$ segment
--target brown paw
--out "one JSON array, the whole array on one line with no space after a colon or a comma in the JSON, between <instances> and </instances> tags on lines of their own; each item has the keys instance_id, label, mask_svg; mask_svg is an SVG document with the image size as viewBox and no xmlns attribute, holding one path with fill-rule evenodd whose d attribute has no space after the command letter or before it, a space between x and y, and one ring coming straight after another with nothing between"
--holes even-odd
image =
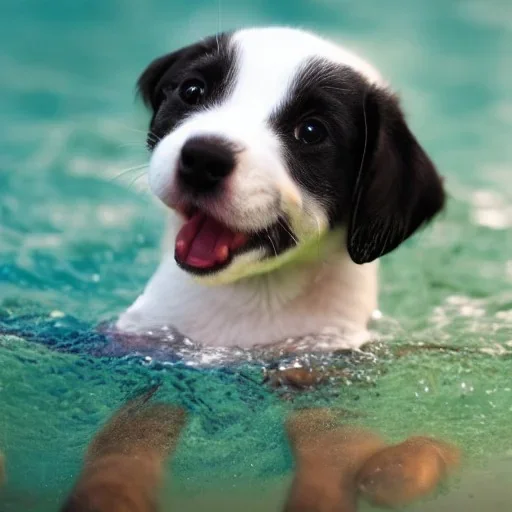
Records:
<instances>
[{"instance_id":1,"label":"brown paw","mask_svg":"<svg viewBox=\"0 0 512 512\"><path fill-rule=\"evenodd\" d=\"M355 478L360 467L372 454L383 448L384 444L380 437L368 431L350 426L340 425L337 412L326 409L307 409L292 415L287 422L287 431L293 451L296 465L295 475L284 510L288 512L333 512L337 511L355 512L357 504L357 491Z\"/></svg>"},{"instance_id":2,"label":"brown paw","mask_svg":"<svg viewBox=\"0 0 512 512\"><path fill-rule=\"evenodd\" d=\"M131 401L116 412L95 437L88 448L82 472L73 490L61 511L66 512L87 512L91 510L98 512L154 512L157 508L159 492L164 469L164 462L177 443L180 434L185 424L186 416L184 410L162 403L147 403L154 392L151 392Z\"/></svg>"},{"instance_id":3,"label":"brown paw","mask_svg":"<svg viewBox=\"0 0 512 512\"><path fill-rule=\"evenodd\" d=\"M369 458L360 471L357 478L359 491L368 501L377 506L393 507L405 505L432 492L447 474L451 470L458 465L460 457L459 451L451 445L428 437L411 437L402 443L385 448Z\"/></svg>"}]
</instances>

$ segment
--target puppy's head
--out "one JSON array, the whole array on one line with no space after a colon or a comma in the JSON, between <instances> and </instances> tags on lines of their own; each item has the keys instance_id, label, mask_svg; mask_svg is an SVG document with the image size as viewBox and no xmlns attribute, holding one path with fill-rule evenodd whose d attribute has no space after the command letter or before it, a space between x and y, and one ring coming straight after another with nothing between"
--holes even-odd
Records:
<instances>
[{"instance_id":1,"label":"puppy's head","mask_svg":"<svg viewBox=\"0 0 512 512\"><path fill-rule=\"evenodd\" d=\"M393 250L443 207L444 197L441 178L407 126L396 98L386 89L378 73L363 60L341 48L311 34L293 29L262 27L211 37L153 61L139 79L139 91L152 113L148 142L152 154L149 175L151 189L166 205L181 215L181 225L175 240L175 261L188 272L225 281L256 273L267 272L290 260L326 257L324 252L346 248L355 263L367 263Z\"/></svg>"}]
</instances>

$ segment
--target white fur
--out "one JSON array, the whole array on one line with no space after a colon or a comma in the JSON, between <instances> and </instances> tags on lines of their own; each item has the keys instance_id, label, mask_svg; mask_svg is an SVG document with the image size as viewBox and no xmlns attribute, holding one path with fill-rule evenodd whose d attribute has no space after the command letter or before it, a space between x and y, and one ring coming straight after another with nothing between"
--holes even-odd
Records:
<instances>
[{"instance_id":1,"label":"white fur","mask_svg":"<svg viewBox=\"0 0 512 512\"><path fill-rule=\"evenodd\" d=\"M195 280L177 267L171 254L167 253L147 286L145 291L119 319L118 326L121 330L141 332L165 326L174 326L191 338L212 346L237 346L247 348L259 344L264 344L315 333L336 332L344 344L335 348L357 348L366 338L360 335L365 332L368 320L377 306L377 264L373 263L360 266L353 263L346 253L333 254L329 260L319 264L309 263L278 269L271 273L220 286L206 286Z\"/></svg>"},{"instance_id":2,"label":"white fur","mask_svg":"<svg viewBox=\"0 0 512 512\"><path fill-rule=\"evenodd\" d=\"M208 211L235 230L260 230L276 222L280 214L287 213L300 245L317 237L327 239L318 256L283 262L280 267L269 272L258 250L236 257L230 266L220 273L217 286L209 286L205 280L194 278L178 268L173 257L174 243L167 244L160 266L139 298L119 319L117 328L127 331L143 331L171 325L192 339L206 344L247 347L279 341L285 338L320 333L333 328L341 333L364 331L372 312L377 306L377 263L358 266L351 261L343 245L341 234L327 235L327 220L322 203L310 197L291 177L286 168L279 141L266 122L270 115L285 99L292 79L307 57L320 56L355 69L373 83L384 84L377 71L363 60L346 50L304 31L284 28L239 30L232 39L240 54L239 68L234 88L230 95L218 105L189 117L157 144L150 162L149 181L153 192L171 208L179 207L182 200L175 178L176 165L182 146L189 137L200 135L222 136L241 148L239 163L229 182L229 193L220 200L196 201L196 205ZM183 221L173 215L167 234L171 240ZM349 346L356 347L362 342L358 341L346 341Z\"/></svg>"}]
</instances>

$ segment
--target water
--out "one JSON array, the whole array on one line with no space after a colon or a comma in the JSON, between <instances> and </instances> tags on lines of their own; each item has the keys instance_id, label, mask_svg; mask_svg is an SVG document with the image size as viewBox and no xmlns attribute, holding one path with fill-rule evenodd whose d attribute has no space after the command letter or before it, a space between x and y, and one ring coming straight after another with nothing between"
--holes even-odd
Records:
<instances>
[{"instance_id":1,"label":"water","mask_svg":"<svg viewBox=\"0 0 512 512\"><path fill-rule=\"evenodd\" d=\"M159 398L184 404L193 415L173 464L172 501L188 510L248 508L248 495L255 510L278 510L290 474L291 458L282 427L283 417L295 406L312 403L335 406L355 412L358 422L379 429L392 440L420 432L453 440L465 449L467 474L447 495L413 510L507 510L512 495L506 484L512 472L510 424L512 417L512 206L512 65L512 4L503 0L360 1L336 0L183 2L122 0L58 1L4 0L0 20L0 329L0 446L6 456L9 481L0 505L1 511L54 511L78 472L84 447L103 420L131 394L155 382L162 383ZM365 53L400 91L411 125L444 174L451 197L447 211L434 226L383 261L381 307L385 317L376 326L391 350L375 349L375 356L357 362L343 355L335 363L351 370L350 377L312 393L294 394L289 401L262 385L261 365L247 360L201 370L190 363L190 352L156 360L133 356L105 357L106 338L93 327L111 319L134 299L157 264L163 210L148 195L142 166L148 161L143 145L147 115L134 100L134 82L145 65L157 55L223 28L272 23L307 26ZM419 342L446 345L462 351L427 350L396 355L399 347Z\"/></svg>"}]
</instances>

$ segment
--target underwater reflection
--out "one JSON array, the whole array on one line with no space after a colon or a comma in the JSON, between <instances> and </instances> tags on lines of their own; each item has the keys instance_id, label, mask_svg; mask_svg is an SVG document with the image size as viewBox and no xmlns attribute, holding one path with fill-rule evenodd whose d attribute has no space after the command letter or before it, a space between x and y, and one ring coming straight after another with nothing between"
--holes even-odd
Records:
<instances>
[{"instance_id":1,"label":"underwater reflection","mask_svg":"<svg viewBox=\"0 0 512 512\"><path fill-rule=\"evenodd\" d=\"M342 411L320 408L295 411L286 420L286 430L295 462L293 479L282 512L356 512L362 498L374 506L392 508L403 507L433 492L444 479L459 465L460 455L457 448L445 442L428 437L411 437L396 445L390 445L376 432L364 428L343 424ZM158 387L153 388L130 401L116 412L92 440L85 455L82 472L60 512L164 512L169 509L159 503L167 460L174 451L186 422L186 414L183 409L167 404L150 401Z\"/></svg>"},{"instance_id":2,"label":"underwater reflection","mask_svg":"<svg viewBox=\"0 0 512 512\"><path fill-rule=\"evenodd\" d=\"M167 458L174 449L186 421L186 415L183 410L164 403L149 403L150 399L157 389L153 388L143 395L129 402L117 412L113 416L94 438L88 448L85 458L81 475L60 512L156 512L159 508L159 495Z\"/></svg>"},{"instance_id":3,"label":"underwater reflection","mask_svg":"<svg viewBox=\"0 0 512 512\"><path fill-rule=\"evenodd\" d=\"M287 420L287 430L296 463L296 470L284 510L288 512L357 512L360 497L377 506L394 508L404 506L433 492L441 482L459 463L459 451L452 445L427 437L411 437L402 443L390 446L376 433L365 429L341 424L332 411L325 409L309 409L294 414Z\"/></svg>"}]
</instances>

